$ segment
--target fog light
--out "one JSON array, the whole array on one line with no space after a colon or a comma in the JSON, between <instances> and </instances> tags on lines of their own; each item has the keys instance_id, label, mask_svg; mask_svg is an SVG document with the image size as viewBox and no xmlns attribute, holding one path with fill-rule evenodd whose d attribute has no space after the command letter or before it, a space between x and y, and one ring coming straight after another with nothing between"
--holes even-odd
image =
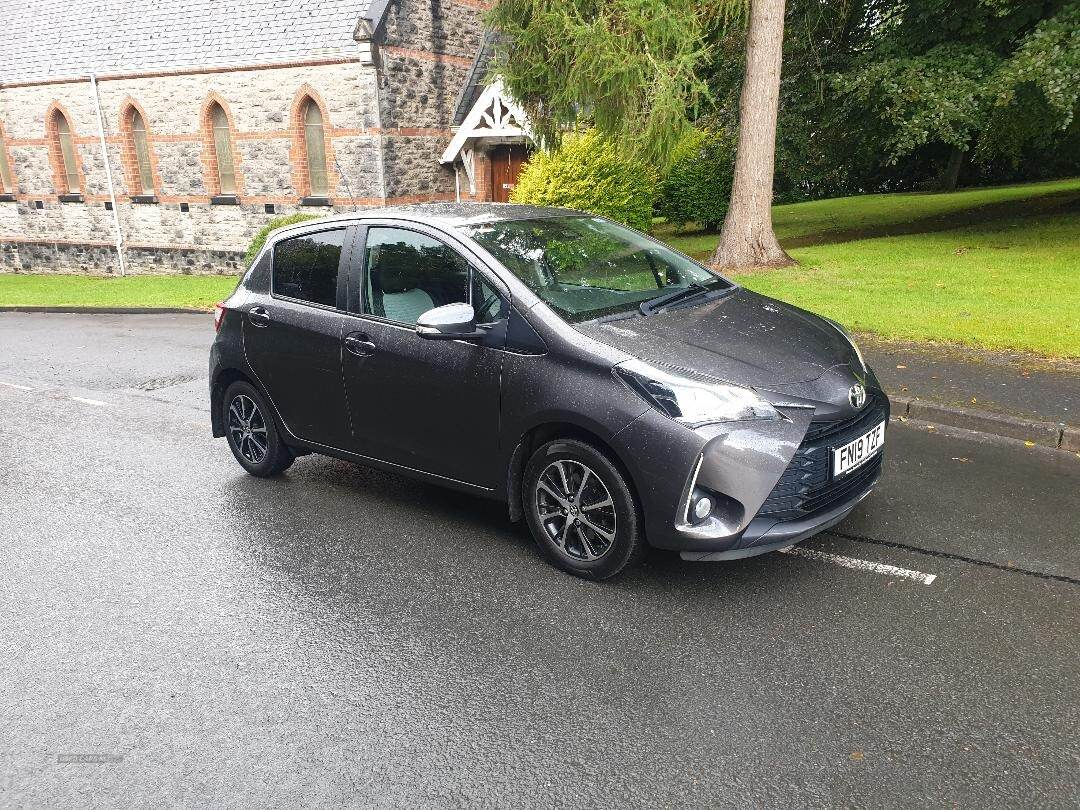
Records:
<instances>
[{"instance_id":1,"label":"fog light","mask_svg":"<svg viewBox=\"0 0 1080 810\"><path fill-rule=\"evenodd\" d=\"M696 500L693 507L693 512L694 516L697 521L702 521L710 515L713 509L713 502L711 498L707 496L703 496Z\"/></svg>"}]
</instances>

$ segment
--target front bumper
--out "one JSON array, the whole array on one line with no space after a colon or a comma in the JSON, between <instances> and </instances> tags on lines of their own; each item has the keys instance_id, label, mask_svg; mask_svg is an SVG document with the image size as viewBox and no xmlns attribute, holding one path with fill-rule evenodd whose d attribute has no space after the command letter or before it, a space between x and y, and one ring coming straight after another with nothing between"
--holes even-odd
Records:
<instances>
[{"instance_id":1,"label":"front bumper","mask_svg":"<svg viewBox=\"0 0 1080 810\"><path fill-rule=\"evenodd\" d=\"M695 430L673 429L671 420L649 411L617 436L623 443L642 503L648 542L653 546L678 551L687 559L736 559L783 548L834 525L848 515L873 489L881 475L882 453L847 475L835 479L831 473L831 452L889 417L889 402L875 386L873 400L857 414L813 422L814 410L787 409L784 422L723 424ZM690 494L695 485L714 496L715 510L704 522L695 524L688 517ZM675 479L670 471L680 468L687 471Z\"/></svg>"},{"instance_id":2,"label":"front bumper","mask_svg":"<svg viewBox=\"0 0 1080 810\"><path fill-rule=\"evenodd\" d=\"M765 517L755 517L733 545L725 550L715 551L682 551L681 556L684 560L699 561L720 561L746 558L787 548L835 525L847 517L861 501L871 493L881 474L880 465L868 483L850 499L839 505L825 510L818 514L797 520L779 521Z\"/></svg>"}]
</instances>

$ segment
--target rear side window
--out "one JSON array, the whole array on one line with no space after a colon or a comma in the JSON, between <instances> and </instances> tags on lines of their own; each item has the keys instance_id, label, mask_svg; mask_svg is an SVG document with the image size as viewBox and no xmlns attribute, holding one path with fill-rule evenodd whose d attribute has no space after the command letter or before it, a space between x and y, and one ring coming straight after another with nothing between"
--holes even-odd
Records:
<instances>
[{"instance_id":1,"label":"rear side window","mask_svg":"<svg viewBox=\"0 0 1080 810\"><path fill-rule=\"evenodd\" d=\"M332 307L337 305L337 290L341 253L345 238L346 229L337 229L298 236L278 242L273 251L272 294Z\"/></svg>"}]
</instances>

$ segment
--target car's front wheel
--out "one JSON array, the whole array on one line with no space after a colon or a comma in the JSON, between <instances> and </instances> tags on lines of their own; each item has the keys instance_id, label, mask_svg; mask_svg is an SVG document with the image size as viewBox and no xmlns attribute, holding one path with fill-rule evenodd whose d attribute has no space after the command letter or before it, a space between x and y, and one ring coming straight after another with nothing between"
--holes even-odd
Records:
<instances>
[{"instance_id":1,"label":"car's front wheel","mask_svg":"<svg viewBox=\"0 0 1080 810\"><path fill-rule=\"evenodd\" d=\"M264 477L276 475L288 468L295 461L295 456L279 435L269 409L269 405L258 391L247 382L238 381L230 385L223 398L223 420L229 445L236 459L247 472L255 476Z\"/></svg>"},{"instance_id":2,"label":"car's front wheel","mask_svg":"<svg viewBox=\"0 0 1080 810\"><path fill-rule=\"evenodd\" d=\"M526 518L534 538L544 555L556 566L577 576L600 580L613 576L642 556L645 549L640 513L626 477L607 455L588 443L571 439L559 439L544 444L535 451L527 464L523 481L523 496Z\"/></svg>"}]
</instances>

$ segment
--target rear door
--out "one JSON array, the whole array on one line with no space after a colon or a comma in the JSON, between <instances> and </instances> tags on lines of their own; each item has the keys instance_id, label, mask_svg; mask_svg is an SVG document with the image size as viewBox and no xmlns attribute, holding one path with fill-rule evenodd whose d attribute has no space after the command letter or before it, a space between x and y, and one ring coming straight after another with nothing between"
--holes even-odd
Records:
<instances>
[{"instance_id":1,"label":"rear door","mask_svg":"<svg viewBox=\"0 0 1080 810\"><path fill-rule=\"evenodd\" d=\"M270 292L253 296L245 306L244 341L246 357L289 431L304 440L341 449L349 444L349 419L341 368L341 338L348 319L344 311L348 295L347 266L349 247L356 228L332 227L282 239L273 246Z\"/></svg>"},{"instance_id":2,"label":"rear door","mask_svg":"<svg viewBox=\"0 0 1080 810\"><path fill-rule=\"evenodd\" d=\"M496 487L499 431L500 375L503 359L502 346L510 295L498 281L484 277L461 251L437 232L414 224L368 226L352 257L352 277L359 280L362 294L354 304L358 310L344 337L343 370L352 419L354 452L439 476L489 488ZM478 311L478 322L490 324L487 337L476 342L426 340L415 333L416 317L434 306L461 302L472 303Z\"/></svg>"}]
</instances>

